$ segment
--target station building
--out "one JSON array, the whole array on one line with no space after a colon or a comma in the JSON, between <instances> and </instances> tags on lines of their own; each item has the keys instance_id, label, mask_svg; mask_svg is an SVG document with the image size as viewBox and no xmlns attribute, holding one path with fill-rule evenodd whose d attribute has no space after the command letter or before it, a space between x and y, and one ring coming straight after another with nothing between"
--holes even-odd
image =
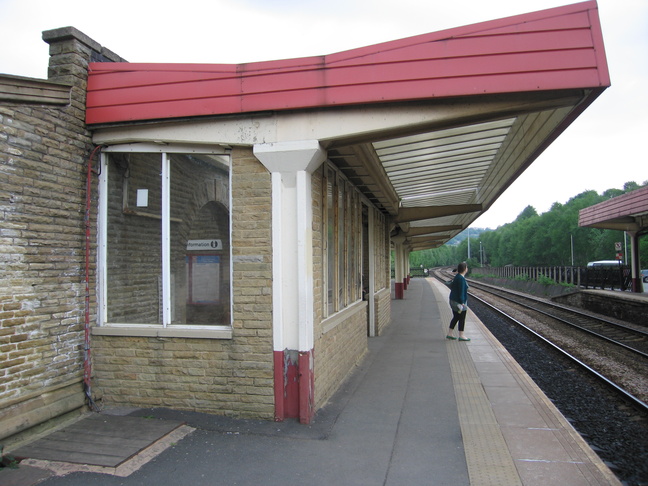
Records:
<instances>
[{"instance_id":1,"label":"station building","mask_svg":"<svg viewBox=\"0 0 648 486\"><path fill-rule=\"evenodd\" d=\"M88 400L112 406L167 407L240 417L309 422L364 356L368 341L390 325L391 300L407 298L409 252L442 245L472 223L610 84L596 2L590 1L322 56L234 65L129 63L72 27L45 31L42 38L51 46L48 80L0 75L0 134L2 277L0 327L0 424L6 438L53 418L77 412ZM396 276L391 289L391 254Z\"/></svg>"}]
</instances>

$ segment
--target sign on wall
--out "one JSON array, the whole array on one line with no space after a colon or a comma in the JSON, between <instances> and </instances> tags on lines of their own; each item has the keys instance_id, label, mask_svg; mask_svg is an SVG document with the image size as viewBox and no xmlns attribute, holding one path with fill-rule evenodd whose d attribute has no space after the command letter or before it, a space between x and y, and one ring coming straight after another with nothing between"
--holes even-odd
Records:
<instances>
[{"instance_id":1,"label":"sign on wall","mask_svg":"<svg viewBox=\"0 0 648 486\"><path fill-rule=\"evenodd\" d=\"M187 251L207 251L222 250L222 240L218 239L214 239L210 240L206 239L204 240L188 240L187 247Z\"/></svg>"}]
</instances>

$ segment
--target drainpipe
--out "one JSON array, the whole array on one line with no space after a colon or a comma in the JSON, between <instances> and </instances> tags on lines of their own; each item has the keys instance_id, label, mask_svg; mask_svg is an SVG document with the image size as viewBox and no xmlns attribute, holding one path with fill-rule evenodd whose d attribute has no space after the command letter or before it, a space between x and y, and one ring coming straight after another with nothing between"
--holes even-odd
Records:
<instances>
[{"instance_id":1,"label":"drainpipe","mask_svg":"<svg viewBox=\"0 0 648 486\"><path fill-rule=\"evenodd\" d=\"M83 381L84 391L89 408L95 411L99 409L92 398L91 385L92 370L91 363L90 334L90 290L89 286L90 260L90 240L91 234L90 227L92 179L92 173L99 173L92 168L92 161L96 154L101 150L102 146L96 146L88 158L86 178L86 203L84 220L85 228L85 312L84 335L84 376Z\"/></svg>"}]
</instances>

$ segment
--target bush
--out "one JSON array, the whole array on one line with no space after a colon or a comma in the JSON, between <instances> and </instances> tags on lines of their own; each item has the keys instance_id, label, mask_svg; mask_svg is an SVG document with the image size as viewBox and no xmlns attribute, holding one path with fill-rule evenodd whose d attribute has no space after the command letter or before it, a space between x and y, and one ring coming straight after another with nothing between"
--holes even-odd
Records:
<instances>
[{"instance_id":1,"label":"bush","mask_svg":"<svg viewBox=\"0 0 648 486\"><path fill-rule=\"evenodd\" d=\"M540 275L537 280L538 283L545 285L557 285L557 282L554 280L550 278L543 275Z\"/></svg>"}]
</instances>

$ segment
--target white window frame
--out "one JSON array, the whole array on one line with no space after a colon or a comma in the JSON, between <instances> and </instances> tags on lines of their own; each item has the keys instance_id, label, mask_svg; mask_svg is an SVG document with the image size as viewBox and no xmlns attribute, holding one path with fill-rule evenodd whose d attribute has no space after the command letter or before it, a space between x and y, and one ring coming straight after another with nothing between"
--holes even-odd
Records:
<instances>
[{"instance_id":1,"label":"white window frame","mask_svg":"<svg viewBox=\"0 0 648 486\"><path fill-rule=\"evenodd\" d=\"M103 149L100 161L101 166L98 187L97 284L97 325L92 328L93 335L120 336L160 337L204 338L217 339L232 339L232 325L203 325L172 324L170 255L171 251L170 238L171 229L170 221L170 153L219 155L225 159L230 169L229 174L230 262L232 261L231 232L232 225L231 160L229 151L219 146L163 145L152 143L136 143L130 144L114 145ZM108 157L109 153L161 153L162 176L162 285L163 307L162 324L141 324L108 322L107 293L107 247L108 221ZM230 288L230 316L233 316L233 288ZM233 265L229 263L230 286L233 287Z\"/></svg>"},{"instance_id":2,"label":"white window frame","mask_svg":"<svg viewBox=\"0 0 648 486\"><path fill-rule=\"evenodd\" d=\"M362 297L362 290L357 275L362 273L362 223L362 204L372 205L354 185L350 183L334 164L328 162L324 165L322 195L322 267L323 277L322 300L322 315L325 322L325 331L337 326L340 316L346 316L350 309L363 305ZM327 194L329 178L329 169L333 172L335 179L335 186L343 185L344 189L344 214L341 222L337 216L334 223L336 228L334 242L336 249L339 244L338 225L342 224L345 228L344 244L345 252L336 252L334 275L329 274L329 259L328 248L330 243L328 239L328 211ZM339 290L332 295L333 303L333 310L329 311L329 298L328 293L331 280L333 280L335 289L342 289L342 303L340 299ZM347 231L352 231L354 235L354 249L347 248ZM350 268L347 254L348 250L356 252L354 268ZM352 204L348 204L347 191L351 191L356 194L349 199L357 198L357 203L353 212ZM333 209L338 215L339 192L335 191L333 203ZM349 289L353 284L356 289ZM344 268L341 275L339 269ZM349 213L353 213L350 217Z\"/></svg>"}]
</instances>

